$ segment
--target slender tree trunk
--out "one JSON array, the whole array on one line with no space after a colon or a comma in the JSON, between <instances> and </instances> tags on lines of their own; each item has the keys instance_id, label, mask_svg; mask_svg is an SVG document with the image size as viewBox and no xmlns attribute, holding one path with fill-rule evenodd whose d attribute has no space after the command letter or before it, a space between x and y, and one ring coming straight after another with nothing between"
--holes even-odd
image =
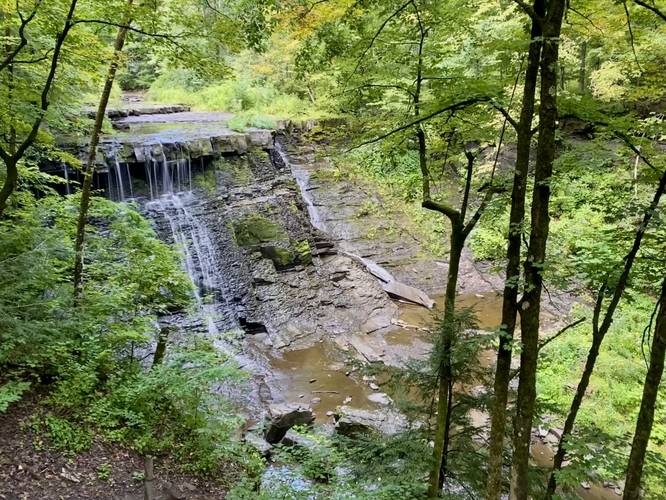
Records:
<instances>
[{"instance_id":1,"label":"slender tree trunk","mask_svg":"<svg viewBox=\"0 0 666 500\"><path fill-rule=\"evenodd\" d=\"M153 460L153 456L146 456L144 459L144 500L155 500L154 473Z\"/></svg>"},{"instance_id":2,"label":"slender tree trunk","mask_svg":"<svg viewBox=\"0 0 666 500\"><path fill-rule=\"evenodd\" d=\"M165 356L167 344L169 333L169 328L170 327L166 326L161 328L159 332L157 341L156 348L153 359L153 366L159 365L162 363Z\"/></svg>"},{"instance_id":3,"label":"slender tree trunk","mask_svg":"<svg viewBox=\"0 0 666 500\"><path fill-rule=\"evenodd\" d=\"M449 409L451 397L450 390L453 378L451 360L451 348L453 343L455 304L459 269L465 238L461 224L452 221L451 246L449 254L449 262L443 322L444 327L440 350L441 359L438 371L438 383L437 426L435 436L433 452L433 467L430 475L429 498L436 498L441 490L446 471L443 467L449 433L450 420Z\"/></svg>"},{"instance_id":4,"label":"slender tree trunk","mask_svg":"<svg viewBox=\"0 0 666 500\"><path fill-rule=\"evenodd\" d=\"M641 223L638 225L632 247L624 260L624 267L605 313L601 325L599 325L599 317L607 285L602 285L599 291L593 321L592 344L588 353L587 360L568 413L553 461L553 469L549 478L546 498L552 498L557 488L557 473L562 467L566 453L566 443L573 430L576 418L587 390L602 343L612 324L614 314L626 287L633 264L642 242L643 237L666 189L666 169L662 174L656 191L651 203L644 213Z\"/></svg>"},{"instance_id":5,"label":"slender tree trunk","mask_svg":"<svg viewBox=\"0 0 666 500\"><path fill-rule=\"evenodd\" d=\"M580 54L578 84L578 90L580 94L585 94L586 90L586 80L587 50L587 41L583 40L580 47Z\"/></svg>"},{"instance_id":6,"label":"slender tree trunk","mask_svg":"<svg viewBox=\"0 0 666 500\"><path fill-rule=\"evenodd\" d=\"M538 22L533 21L532 25L530 46L528 52L522 106L517 133L517 152L512 191L507 251L506 277L503 295L502 316L494 386L494 396L491 414L491 428L489 438L488 476L486 486L486 499L491 500L500 499L502 488L502 457L506 424L506 409L508 398L513 337L515 330L517 314L517 302L520 274L521 243L525 213L525 195L530 155L531 133L541 46L541 28ZM536 0L533 8L539 15L543 15L543 0Z\"/></svg>"},{"instance_id":7,"label":"slender tree trunk","mask_svg":"<svg viewBox=\"0 0 666 500\"><path fill-rule=\"evenodd\" d=\"M13 155L3 160L6 167L6 175L4 183L0 192L0 219L3 217L7 204L9 198L16 188L18 180L18 171L17 164L18 162Z\"/></svg>"},{"instance_id":8,"label":"slender tree trunk","mask_svg":"<svg viewBox=\"0 0 666 500\"><path fill-rule=\"evenodd\" d=\"M664 363L666 352L666 279L664 279L659 300L658 310L650 355L650 361L645 380L641 405L637 420L627 471L623 500L639 500L641 480L645 456L653 424L655 408L664 367Z\"/></svg>"},{"instance_id":9,"label":"slender tree trunk","mask_svg":"<svg viewBox=\"0 0 666 500\"><path fill-rule=\"evenodd\" d=\"M550 183L555 155L555 135L557 115L557 75L559 52L559 39L566 0L550 0L546 16L543 21L543 44L541 60L541 101L539 115L539 134L535 172L535 183L532 201L530 243L524 266L525 276L525 289L521 303L521 331L522 349L513 443L513 458L511 480L511 499L527 500L529 493L528 473L532 423L536 397L536 377L540 320L541 293L543 282L542 271L546 255L546 247L549 230L549 213Z\"/></svg>"},{"instance_id":10,"label":"slender tree trunk","mask_svg":"<svg viewBox=\"0 0 666 500\"><path fill-rule=\"evenodd\" d=\"M83 290L83 258L85 234L85 229L90 201L97 149L106 111L125 41L131 19L127 16L125 24L119 28L114 45L114 51L103 90L100 98L90 142L88 158L85 165L83 174L84 176L76 235L75 248L74 281L74 294L76 303L80 301ZM127 0L128 9L132 6L134 0Z\"/></svg>"}]
</instances>

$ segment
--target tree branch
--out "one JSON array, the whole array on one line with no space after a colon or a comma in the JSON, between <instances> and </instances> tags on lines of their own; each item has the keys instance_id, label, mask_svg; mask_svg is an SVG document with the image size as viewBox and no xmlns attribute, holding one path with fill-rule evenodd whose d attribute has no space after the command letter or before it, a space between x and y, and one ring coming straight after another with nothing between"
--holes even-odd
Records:
<instances>
[{"instance_id":1,"label":"tree branch","mask_svg":"<svg viewBox=\"0 0 666 500\"><path fill-rule=\"evenodd\" d=\"M662 20L666 21L666 14L654 6L650 5L646 2L641 0L633 0L633 2L640 6L641 6L651 11L657 15L658 16L662 18Z\"/></svg>"},{"instance_id":2,"label":"tree branch","mask_svg":"<svg viewBox=\"0 0 666 500\"><path fill-rule=\"evenodd\" d=\"M54 81L62 47L69 32L74 24L72 21L78 0L71 0L70 6L65 21L63 29L56 37L56 42L54 47L49 70L40 98L40 107L38 115L35 119L29 133L13 155L16 160L22 157L26 150L31 146L35 139L49 105L48 99L51 88Z\"/></svg>"},{"instance_id":3,"label":"tree branch","mask_svg":"<svg viewBox=\"0 0 666 500\"><path fill-rule=\"evenodd\" d=\"M626 16L627 21L627 25L630 37L630 43L632 51L634 58L639 70L643 73L643 70L638 60L638 59L635 47L634 36L631 22L631 18L629 10L627 5L626 0L622 2Z\"/></svg>"},{"instance_id":4,"label":"tree branch","mask_svg":"<svg viewBox=\"0 0 666 500\"><path fill-rule=\"evenodd\" d=\"M558 331L557 333L541 342L538 347L538 351L540 351L551 342L559 337L563 334L568 330L586 321L586 317L583 317L567 325Z\"/></svg>"},{"instance_id":5,"label":"tree branch","mask_svg":"<svg viewBox=\"0 0 666 500\"><path fill-rule=\"evenodd\" d=\"M18 0L16 2L16 9L21 22L18 33L20 39L19 43L5 58L0 64L0 71L11 64L18 53L24 48L28 41L25 35L25 30L27 26L34 18L41 4L42 0L38 0L36 1L30 14L24 18L19 8L19 4Z\"/></svg>"},{"instance_id":6,"label":"tree branch","mask_svg":"<svg viewBox=\"0 0 666 500\"><path fill-rule=\"evenodd\" d=\"M501 113L504 117L512 126L517 132L518 129L518 122L509 114L508 110L504 109L503 107L496 103L491 101L491 104L493 108L494 108Z\"/></svg>"},{"instance_id":7,"label":"tree branch","mask_svg":"<svg viewBox=\"0 0 666 500\"><path fill-rule=\"evenodd\" d=\"M171 40L175 38L181 38L190 36L190 33L185 33L177 35L160 33L148 32L130 25L97 19L78 19L72 23L73 25L80 24L98 24L110 26L118 28L123 28L136 33L155 38L162 38Z\"/></svg>"},{"instance_id":8,"label":"tree branch","mask_svg":"<svg viewBox=\"0 0 666 500\"><path fill-rule=\"evenodd\" d=\"M361 147L378 142L391 136L397 133L415 126L416 125L448 111L456 111L483 102L489 101L491 99L486 96L481 96L479 97L472 97L445 107L412 121L407 124L394 129L389 132L382 135L361 143L348 149L348 152Z\"/></svg>"},{"instance_id":9,"label":"tree branch","mask_svg":"<svg viewBox=\"0 0 666 500\"><path fill-rule=\"evenodd\" d=\"M533 7L528 4L522 0L513 0L526 14L532 18L535 22L540 23L542 22L542 18L534 11Z\"/></svg>"},{"instance_id":10,"label":"tree branch","mask_svg":"<svg viewBox=\"0 0 666 500\"><path fill-rule=\"evenodd\" d=\"M351 74L354 75L357 71L362 61L367 53L372 47L374 43L379 36L390 21L398 15L413 2L413 0L409 0L403 4L387 18L384 21L371 39L369 44L364 50L361 55L358 59L354 69Z\"/></svg>"},{"instance_id":11,"label":"tree branch","mask_svg":"<svg viewBox=\"0 0 666 500\"><path fill-rule=\"evenodd\" d=\"M460 212L449 205L445 203L441 202L437 202L429 199L422 201L422 207L431 210L441 213L448 217L451 220L452 224L456 224L460 222Z\"/></svg>"}]
</instances>

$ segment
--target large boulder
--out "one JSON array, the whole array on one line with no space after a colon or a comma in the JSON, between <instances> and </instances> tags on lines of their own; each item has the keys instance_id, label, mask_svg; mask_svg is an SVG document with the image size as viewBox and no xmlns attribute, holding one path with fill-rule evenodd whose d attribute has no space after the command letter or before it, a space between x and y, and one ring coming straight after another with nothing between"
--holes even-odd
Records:
<instances>
[{"instance_id":1,"label":"large boulder","mask_svg":"<svg viewBox=\"0 0 666 500\"><path fill-rule=\"evenodd\" d=\"M297 425L308 425L314 422L315 418L312 409L303 405L295 404L274 404L269 406L269 418L266 429L265 435L265 439L268 443L275 444L281 441L285 436L288 430Z\"/></svg>"},{"instance_id":2,"label":"large boulder","mask_svg":"<svg viewBox=\"0 0 666 500\"><path fill-rule=\"evenodd\" d=\"M352 437L359 434L370 433L374 432L390 436L409 430L410 426L407 418L395 409L368 410L353 408L346 406L341 406L336 411L334 416L335 420L335 431L339 434Z\"/></svg>"}]
</instances>

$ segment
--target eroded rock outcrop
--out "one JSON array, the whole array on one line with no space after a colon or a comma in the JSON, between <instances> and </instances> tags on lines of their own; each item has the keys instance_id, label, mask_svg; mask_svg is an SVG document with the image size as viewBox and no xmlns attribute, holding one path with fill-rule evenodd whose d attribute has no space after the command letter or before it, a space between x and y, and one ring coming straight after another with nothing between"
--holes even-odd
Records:
<instances>
[{"instance_id":1,"label":"eroded rock outcrop","mask_svg":"<svg viewBox=\"0 0 666 500\"><path fill-rule=\"evenodd\" d=\"M308 425L313 423L315 418L311 408L297 404L274 404L269 406L269 414L265 434L265 441L271 444L275 444L281 441L290 429L296 425Z\"/></svg>"}]
</instances>

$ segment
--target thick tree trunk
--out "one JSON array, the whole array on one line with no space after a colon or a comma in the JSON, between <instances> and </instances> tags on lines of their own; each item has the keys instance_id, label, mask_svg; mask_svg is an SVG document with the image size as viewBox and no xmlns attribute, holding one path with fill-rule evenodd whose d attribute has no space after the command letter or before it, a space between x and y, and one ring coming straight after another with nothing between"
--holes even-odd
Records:
<instances>
[{"instance_id":1,"label":"thick tree trunk","mask_svg":"<svg viewBox=\"0 0 666 500\"><path fill-rule=\"evenodd\" d=\"M437 426L435 436L433 454L433 467L430 475L429 498L436 498L441 490L444 478L446 472L443 467L449 433L450 419L449 410L451 397L450 390L453 378L451 362L451 349L453 342L455 305L458 275L465 237L461 223L452 222L451 245L449 256L449 262L443 321L444 325L444 335L441 341L441 359L438 371L438 385Z\"/></svg>"},{"instance_id":2,"label":"thick tree trunk","mask_svg":"<svg viewBox=\"0 0 666 500\"><path fill-rule=\"evenodd\" d=\"M552 498L557 488L557 473L562 467L566 453L566 442L572 433L576 419L589 384L600 349L606 334L612 325L613 316L626 287L633 264L642 242L643 237L660 202L661 197L666 190L666 169L662 174L656 192L650 205L644 213L641 223L638 225L632 247L624 260L624 268L616 285L610 302L606 310L601 325L599 325L599 316L606 288L604 283L599 292L593 320L593 338L584 369L579 382L566 419L553 462L553 468L548 481L546 498Z\"/></svg>"},{"instance_id":3,"label":"thick tree trunk","mask_svg":"<svg viewBox=\"0 0 666 500\"><path fill-rule=\"evenodd\" d=\"M664 367L664 361L666 353L666 278L663 283L659 302L648 370L645 379L641 405L637 420L627 471L623 500L638 500L640 496L640 488L645 456L653 424L655 408Z\"/></svg>"},{"instance_id":4,"label":"thick tree trunk","mask_svg":"<svg viewBox=\"0 0 666 500\"><path fill-rule=\"evenodd\" d=\"M125 24L119 28L114 45L114 51L113 58L109 67L104 87L101 95L91 136L88 157L83 171L84 179L82 187L81 200L76 234L75 247L74 282L74 295L77 302L81 299L83 288L83 258L85 234L85 229L90 201L97 149L106 111L128 30L131 21L128 17ZM127 6L132 7L133 0L127 0Z\"/></svg>"},{"instance_id":5,"label":"thick tree trunk","mask_svg":"<svg viewBox=\"0 0 666 500\"><path fill-rule=\"evenodd\" d=\"M542 283L542 273L549 230L549 213L550 183L555 155L555 135L557 115L557 85L559 49L559 39L566 0L551 0L543 25L543 44L541 60L541 101L539 115L539 134L535 172L535 183L532 202L530 244L524 266L525 276L525 290L521 303L521 332L522 348L513 442L513 458L511 480L511 499L527 500L529 493L528 473L532 423L536 397L536 379Z\"/></svg>"},{"instance_id":6,"label":"thick tree trunk","mask_svg":"<svg viewBox=\"0 0 666 500\"><path fill-rule=\"evenodd\" d=\"M525 212L525 195L529 163L535 98L541 48L541 28L538 22L532 21L531 41L528 53L521 113L517 133L517 154L512 191L508 239L506 277L503 295L502 316L494 386L494 397L491 412L491 427L489 440L488 478L486 484L486 499L491 500L500 499L502 488L502 457L506 424L506 407L508 398L513 339L517 315L517 300L520 275L521 244ZM535 0L533 9L542 16L543 10L543 0Z\"/></svg>"}]
</instances>

